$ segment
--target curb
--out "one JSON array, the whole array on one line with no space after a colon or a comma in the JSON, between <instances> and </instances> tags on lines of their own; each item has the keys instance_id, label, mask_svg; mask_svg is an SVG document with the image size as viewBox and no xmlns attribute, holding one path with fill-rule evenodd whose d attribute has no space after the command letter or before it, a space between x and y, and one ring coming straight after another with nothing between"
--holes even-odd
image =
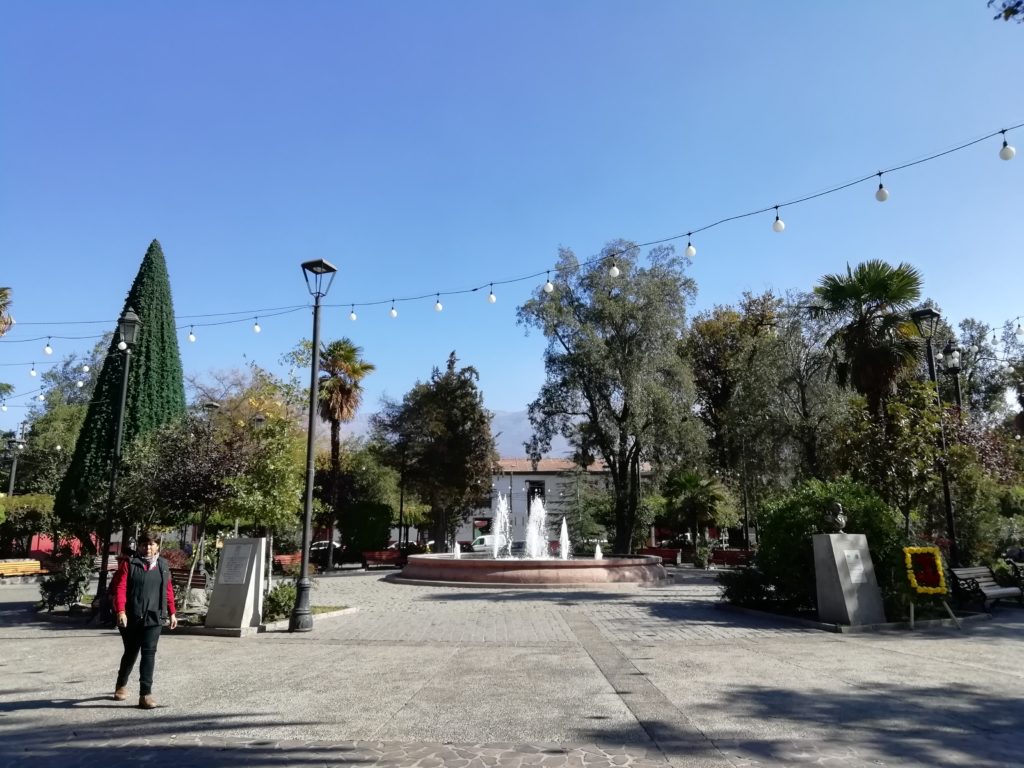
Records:
<instances>
[{"instance_id":1,"label":"curb","mask_svg":"<svg viewBox=\"0 0 1024 768\"><path fill-rule=\"evenodd\" d=\"M716 608L741 614L765 618L769 618L813 629L840 634L854 634L903 630L911 631L910 622L906 621L854 626L823 622L791 616L721 602L714 604ZM933 628L952 627L956 626L952 619L915 620L914 630ZM991 613L968 613L957 618L961 622L988 620L993 618Z\"/></svg>"}]
</instances>

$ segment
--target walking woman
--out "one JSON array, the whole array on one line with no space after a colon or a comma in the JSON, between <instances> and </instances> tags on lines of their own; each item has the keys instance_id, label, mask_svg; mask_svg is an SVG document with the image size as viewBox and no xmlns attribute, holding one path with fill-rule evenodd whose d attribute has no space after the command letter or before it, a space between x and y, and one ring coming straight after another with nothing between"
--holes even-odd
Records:
<instances>
[{"instance_id":1,"label":"walking woman","mask_svg":"<svg viewBox=\"0 0 1024 768\"><path fill-rule=\"evenodd\" d=\"M156 708L152 690L156 651L164 621L169 617L169 625L172 630L177 626L173 590L167 561L159 556L160 538L144 530L139 537L136 555L119 559L118 569L112 580L111 589L118 627L124 646L113 697L117 702L128 698L127 682L141 651L139 708L146 709Z\"/></svg>"}]
</instances>

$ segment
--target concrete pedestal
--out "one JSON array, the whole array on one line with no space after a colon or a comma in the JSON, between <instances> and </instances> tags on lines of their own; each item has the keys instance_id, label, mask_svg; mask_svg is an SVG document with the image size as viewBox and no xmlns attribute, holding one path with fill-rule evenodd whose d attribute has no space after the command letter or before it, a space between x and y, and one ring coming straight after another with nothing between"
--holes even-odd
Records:
<instances>
[{"instance_id":1,"label":"concrete pedestal","mask_svg":"<svg viewBox=\"0 0 1024 768\"><path fill-rule=\"evenodd\" d=\"M818 614L821 621L847 625L881 624L886 621L883 605L865 535L840 533L836 534L821 534L813 536L817 592Z\"/></svg>"},{"instance_id":2,"label":"concrete pedestal","mask_svg":"<svg viewBox=\"0 0 1024 768\"><path fill-rule=\"evenodd\" d=\"M266 539L237 538L226 540L222 549L215 583L204 626L212 628L235 629L260 626L262 614L262 586L264 575L266 547Z\"/></svg>"}]
</instances>

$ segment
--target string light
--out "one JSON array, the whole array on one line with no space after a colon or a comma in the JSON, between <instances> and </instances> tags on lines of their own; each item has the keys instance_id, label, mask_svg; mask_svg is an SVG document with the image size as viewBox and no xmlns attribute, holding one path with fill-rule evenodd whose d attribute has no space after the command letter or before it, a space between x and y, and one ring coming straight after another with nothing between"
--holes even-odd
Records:
<instances>
[{"instance_id":1,"label":"string light","mask_svg":"<svg viewBox=\"0 0 1024 768\"><path fill-rule=\"evenodd\" d=\"M7 412L8 408L6 402L2 402L4 403L0 403L0 411L5 412Z\"/></svg>"},{"instance_id":2,"label":"string light","mask_svg":"<svg viewBox=\"0 0 1024 768\"><path fill-rule=\"evenodd\" d=\"M543 291L548 294L551 294L554 290L554 286L550 279L550 270L547 274L547 279L543 287Z\"/></svg>"},{"instance_id":3,"label":"string light","mask_svg":"<svg viewBox=\"0 0 1024 768\"><path fill-rule=\"evenodd\" d=\"M40 401L44 401L45 399L45 397L43 393L41 391L37 397L37 399Z\"/></svg>"},{"instance_id":4,"label":"string light","mask_svg":"<svg viewBox=\"0 0 1024 768\"><path fill-rule=\"evenodd\" d=\"M889 192L884 186L881 180L882 172L878 172L879 184L877 191L875 193L875 199L879 202L886 202L889 198Z\"/></svg>"},{"instance_id":5,"label":"string light","mask_svg":"<svg viewBox=\"0 0 1024 768\"><path fill-rule=\"evenodd\" d=\"M190 326L189 332L187 338L190 343L194 343L196 340L196 336L194 333L194 326Z\"/></svg>"},{"instance_id":6,"label":"string light","mask_svg":"<svg viewBox=\"0 0 1024 768\"><path fill-rule=\"evenodd\" d=\"M490 291L488 297L488 302L492 304L496 303L497 298L493 291L493 282L490 286Z\"/></svg>"},{"instance_id":7,"label":"string light","mask_svg":"<svg viewBox=\"0 0 1024 768\"><path fill-rule=\"evenodd\" d=\"M390 317L394 319L398 317L398 312L394 304L394 299L392 299L392 305L389 312Z\"/></svg>"},{"instance_id":8,"label":"string light","mask_svg":"<svg viewBox=\"0 0 1024 768\"><path fill-rule=\"evenodd\" d=\"M79 388L83 388L85 383L85 382L81 380L77 380L79 381L76 381L76 387Z\"/></svg>"},{"instance_id":9,"label":"string light","mask_svg":"<svg viewBox=\"0 0 1024 768\"><path fill-rule=\"evenodd\" d=\"M1024 336L1024 326L1022 326L1019 322L1015 330L1015 335L1019 337Z\"/></svg>"},{"instance_id":10,"label":"string light","mask_svg":"<svg viewBox=\"0 0 1024 768\"><path fill-rule=\"evenodd\" d=\"M692 258L696 256L697 250L690 240L692 236L692 232L687 234L688 242L685 250L685 254L688 258Z\"/></svg>"},{"instance_id":11,"label":"string light","mask_svg":"<svg viewBox=\"0 0 1024 768\"><path fill-rule=\"evenodd\" d=\"M357 320L357 315L354 308L354 305L352 305L351 310L349 314L349 319L353 322Z\"/></svg>"},{"instance_id":12,"label":"string light","mask_svg":"<svg viewBox=\"0 0 1024 768\"><path fill-rule=\"evenodd\" d=\"M53 351L52 347L50 342L51 342L52 337L48 337L47 343L43 350L45 355L52 355Z\"/></svg>"},{"instance_id":13,"label":"string light","mask_svg":"<svg viewBox=\"0 0 1024 768\"><path fill-rule=\"evenodd\" d=\"M612 264L608 271L609 276L613 278L619 277L620 271L614 259L613 258Z\"/></svg>"},{"instance_id":14,"label":"string light","mask_svg":"<svg viewBox=\"0 0 1024 768\"><path fill-rule=\"evenodd\" d=\"M121 351L125 351L128 347L127 343L123 340L118 343L117 348Z\"/></svg>"},{"instance_id":15,"label":"string light","mask_svg":"<svg viewBox=\"0 0 1024 768\"><path fill-rule=\"evenodd\" d=\"M32 377L36 377L37 375L37 371L36 371L34 362L33 361L32 366L32 367L30 371L30 376Z\"/></svg>"},{"instance_id":16,"label":"string light","mask_svg":"<svg viewBox=\"0 0 1024 768\"><path fill-rule=\"evenodd\" d=\"M81 370L84 372L88 373L90 370L90 366L87 364L83 364Z\"/></svg>"},{"instance_id":17,"label":"string light","mask_svg":"<svg viewBox=\"0 0 1024 768\"><path fill-rule=\"evenodd\" d=\"M253 329L252 327L253 332L257 334L261 333L261 327L259 324L258 317L255 317L254 320Z\"/></svg>"},{"instance_id":18,"label":"string light","mask_svg":"<svg viewBox=\"0 0 1024 768\"><path fill-rule=\"evenodd\" d=\"M1003 139L1001 148L999 152L999 156L1002 160L1007 161L1012 160L1015 156L1015 148L1007 143L1006 136L1006 128L999 132L1003 135Z\"/></svg>"},{"instance_id":19,"label":"string light","mask_svg":"<svg viewBox=\"0 0 1024 768\"><path fill-rule=\"evenodd\" d=\"M439 298L439 293L436 296L436 301L434 305L435 312L440 312L443 310L443 306Z\"/></svg>"},{"instance_id":20,"label":"string light","mask_svg":"<svg viewBox=\"0 0 1024 768\"><path fill-rule=\"evenodd\" d=\"M772 225L773 232L782 233L785 229L785 225L784 221L780 219L779 212L779 207L777 204L774 208L776 215L775 219Z\"/></svg>"}]
</instances>

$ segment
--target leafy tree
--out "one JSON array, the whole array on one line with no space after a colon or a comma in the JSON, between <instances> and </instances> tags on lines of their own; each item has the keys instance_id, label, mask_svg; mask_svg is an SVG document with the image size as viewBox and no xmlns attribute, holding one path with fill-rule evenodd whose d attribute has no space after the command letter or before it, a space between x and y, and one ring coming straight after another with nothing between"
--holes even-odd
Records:
<instances>
[{"instance_id":1,"label":"leafy tree","mask_svg":"<svg viewBox=\"0 0 1024 768\"><path fill-rule=\"evenodd\" d=\"M547 378L528 410L534 434L527 448L535 459L547 451L555 434L564 435L580 454L601 456L609 470L614 498L615 552L628 552L638 523L640 464L646 460L663 466L687 455L695 457L699 426L690 420L694 396L690 370L680 352L685 330L686 306L695 294L695 282L683 273L684 263L670 247L657 247L648 254L648 267L639 266L639 247L621 240L608 245L597 258L581 265L571 250L561 249L557 265L557 286L550 294L541 290L518 310L520 324L539 329L549 341L544 358ZM611 277L612 264L620 274Z\"/></svg>"},{"instance_id":2,"label":"leafy tree","mask_svg":"<svg viewBox=\"0 0 1024 768\"><path fill-rule=\"evenodd\" d=\"M905 262L893 267L882 260L869 260L847 270L846 274L824 275L813 291L818 302L810 308L811 314L839 323L826 343L832 353L835 378L841 386L850 386L866 398L869 411L876 415L882 413L885 401L895 390L896 384L914 371L919 363L920 347L916 332L909 318L909 310L920 300L922 279L917 269Z\"/></svg>"},{"instance_id":3,"label":"leafy tree","mask_svg":"<svg viewBox=\"0 0 1024 768\"><path fill-rule=\"evenodd\" d=\"M988 0L988 7L997 9L998 13L994 16L994 20L1015 21L1018 23L1024 23L1024 0Z\"/></svg>"},{"instance_id":4,"label":"leafy tree","mask_svg":"<svg viewBox=\"0 0 1024 768\"><path fill-rule=\"evenodd\" d=\"M140 336L133 350L124 420L123 446L128 446L137 438L184 414L185 404L181 365L175 329L171 293L165 260L159 243L155 239L149 247L126 299L123 309L133 308L142 322ZM116 339L112 337L69 466L55 498L55 512L66 525L75 531L86 547L92 547L91 531L100 530L105 551L113 519L119 516L114 509L107 510L107 483L111 475L125 356L117 350Z\"/></svg>"},{"instance_id":5,"label":"leafy tree","mask_svg":"<svg viewBox=\"0 0 1024 768\"><path fill-rule=\"evenodd\" d=\"M735 500L725 486L715 477L705 478L696 472L677 469L668 476L664 488L665 506L663 523L680 533L692 528L695 538L699 537L706 526L727 527L735 525L739 521Z\"/></svg>"},{"instance_id":6,"label":"leafy tree","mask_svg":"<svg viewBox=\"0 0 1024 768\"><path fill-rule=\"evenodd\" d=\"M8 287L0 287L0 336L3 336L10 328L14 324L14 320L11 314L11 307L12 303L11 296L11 289Z\"/></svg>"},{"instance_id":7,"label":"leafy tree","mask_svg":"<svg viewBox=\"0 0 1024 768\"><path fill-rule=\"evenodd\" d=\"M346 445L342 462L342 472L338 488L340 505L347 510L346 524L342 530L342 541L352 553L380 549L387 544L391 528L398 523L397 512L399 505L399 476L396 470L383 464L378 453L359 440L352 440Z\"/></svg>"},{"instance_id":8,"label":"leafy tree","mask_svg":"<svg viewBox=\"0 0 1024 768\"><path fill-rule=\"evenodd\" d=\"M480 496L480 489L488 485L497 458L490 426L491 415L483 406L483 399L477 385L478 373L473 367L458 368L456 353L451 352L444 372L435 368L428 382L418 382L404 397L401 403L386 400L381 412L372 417L374 436L389 466L403 473L405 486L430 506L430 520L434 541L444 551L448 541Z\"/></svg>"},{"instance_id":9,"label":"leafy tree","mask_svg":"<svg viewBox=\"0 0 1024 768\"><path fill-rule=\"evenodd\" d=\"M41 494L27 494L4 497L0 497L0 557L28 556L30 538L43 531L53 531L54 525L52 496Z\"/></svg>"},{"instance_id":10,"label":"leafy tree","mask_svg":"<svg viewBox=\"0 0 1024 768\"><path fill-rule=\"evenodd\" d=\"M362 396L362 380L375 370L375 366L361 358L362 350L346 337L320 346L320 374L318 398L319 416L330 424L330 483L333 512L340 519L343 506L340 502L339 486L341 479L341 450L340 425L353 419L360 404Z\"/></svg>"}]
</instances>

